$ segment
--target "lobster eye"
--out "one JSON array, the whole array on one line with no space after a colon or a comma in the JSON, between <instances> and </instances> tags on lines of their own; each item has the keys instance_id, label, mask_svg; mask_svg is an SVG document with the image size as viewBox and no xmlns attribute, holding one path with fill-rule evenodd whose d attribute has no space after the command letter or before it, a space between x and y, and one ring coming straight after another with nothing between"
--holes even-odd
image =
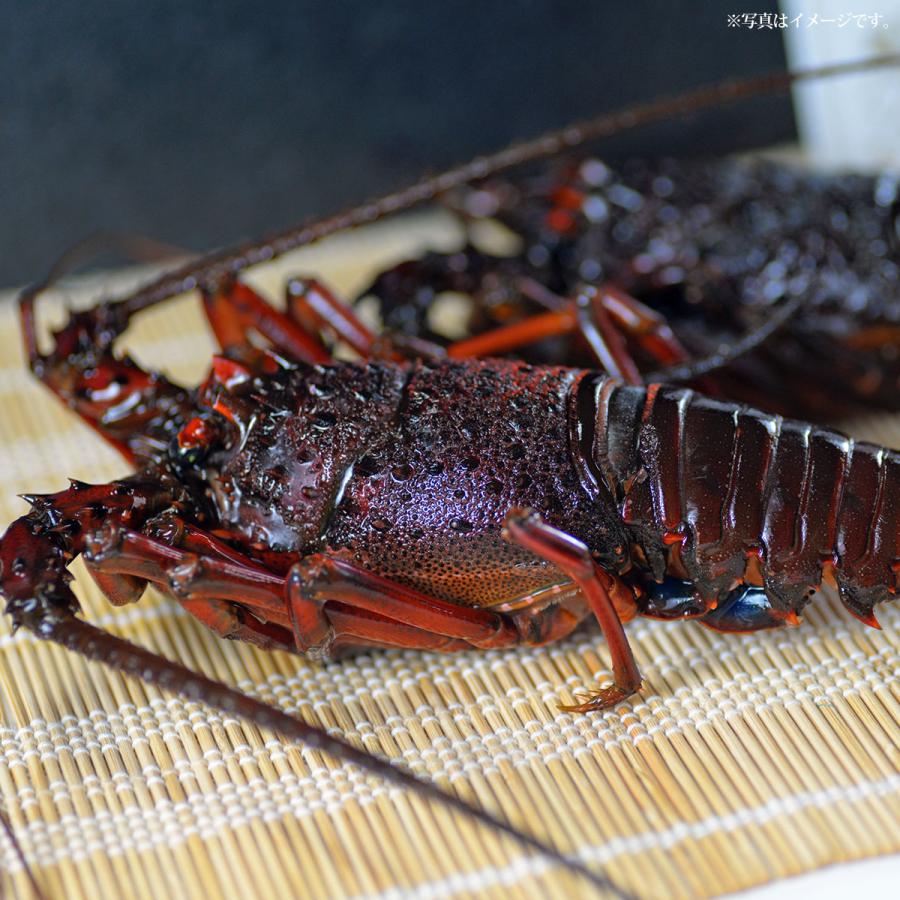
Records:
<instances>
[{"instance_id":1,"label":"lobster eye","mask_svg":"<svg viewBox=\"0 0 900 900\"><path fill-rule=\"evenodd\" d=\"M207 454L217 435L217 429L211 422L199 417L195 417L188 422L177 435L173 442L173 455L180 463L191 466L198 464Z\"/></svg>"},{"instance_id":2,"label":"lobster eye","mask_svg":"<svg viewBox=\"0 0 900 900\"><path fill-rule=\"evenodd\" d=\"M206 455L206 448L197 446L184 448L177 444L176 440L174 449L179 464L188 467L193 467L199 464Z\"/></svg>"}]
</instances>

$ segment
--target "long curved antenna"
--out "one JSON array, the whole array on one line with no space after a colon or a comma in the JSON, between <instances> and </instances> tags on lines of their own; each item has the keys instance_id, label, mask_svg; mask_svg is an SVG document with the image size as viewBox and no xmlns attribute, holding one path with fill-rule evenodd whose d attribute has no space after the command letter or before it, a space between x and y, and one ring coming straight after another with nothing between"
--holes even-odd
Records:
<instances>
[{"instance_id":1,"label":"long curved antenna","mask_svg":"<svg viewBox=\"0 0 900 900\"><path fill-rule=\"evenodd\" d=\"M643 376L647 382L691 381L714 372L724 367L761 346L771 337L784 327L799 311L803 304L801 297L795 297L782 305L759 327L747 333L724 350L717 351L705 357L651 372Z\"/></svg>"},{"instance_id":2,"label":"long curved antenna","mask_svg":"<svg viewBox=\"0 0 900 900\"><path fill-rule=\"evenodd\" d=\"M0 807L0 826L10 842L16 855L24 869L28 881L36 900L47 900L46 896L39 884L33 871L29 865L23 849L12 827L12 825L4 810Z\"/></svg>"},{"instance_id":3,"label":"long curved antenna","mask_svg":"<svg viewBox=\"0 0 900 900\"><path fill-rule=\"evenodd\" d=\"M686 115L715 105L731 103L754 96L782 91L797 83L900 65L900 53L791 72L783 71L706 86L634 106L514 144L493 154L482 156L433 176L427 176L407 187L326 218L313 220L259 241L247 243L206 256L159 278L122 300L129 314L199 286L213 285L247 268L270 260L291 250L311 244L334 233L373 222L388 215L407 210L426 202L449 190L523 164L536 161L600 138L679 115Z\"/></svg>"},{"instance_id":4,"label":"long curved antenna","mask_svg":"<svg viewBox=\"0 0 900 900\"><path fill-rule=\"evenodd\" d=\"M91 660L191 700L202 702L250 721L261 727L274 730L311 748L321 750L341 761L354 764L376 776L452 809L508 836L567 870L575 872L599 889L610 892L621 900L634 900L633 896L619 888L608 879L499 818L436 786L315 726L308 724L258 700L132 643L71 615L58 613L35 620L26 618L24 622L39 638L48 639Z\"/></svg>"}]
</instances>

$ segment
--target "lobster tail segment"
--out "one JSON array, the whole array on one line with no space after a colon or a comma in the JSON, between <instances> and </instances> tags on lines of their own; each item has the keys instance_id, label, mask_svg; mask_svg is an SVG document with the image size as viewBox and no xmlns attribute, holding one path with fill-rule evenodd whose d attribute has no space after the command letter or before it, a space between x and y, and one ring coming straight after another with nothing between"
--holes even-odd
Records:
<instances>
[{"instance_id":1,"label":"lobster tail segment","mask_svg":"<svg viewBox=\"0 0 900 900\"><path fill-rule=\"evenodd\" d=\"M850 439L840 433L697 395L690 390L653 385L645 389L627 386L601 376L587 376L578 385L573 445L580 466L615 507L629 534L635 568L628 574L643 614L665 618L703 617L704 624L724 631L746 631L794 623L824 578L835 582L844 605L856 617L877 627L873 607L895 596L900 565L900 453Z\"/></svg>"},{"instance_id":2,"label":"lobster tail segment","mask_svg":"<svg viewBox=\"0 0 900 900\"><path fill-rule=\"evenodd\" d=\"M900 566L900 453L867 444L856 443L849 461L842 500L839 512L833 577L844 605L855 616L868 624L879 627L874 615L874 606L896 596L898 573Z\"/></svg>"}]
</instances>

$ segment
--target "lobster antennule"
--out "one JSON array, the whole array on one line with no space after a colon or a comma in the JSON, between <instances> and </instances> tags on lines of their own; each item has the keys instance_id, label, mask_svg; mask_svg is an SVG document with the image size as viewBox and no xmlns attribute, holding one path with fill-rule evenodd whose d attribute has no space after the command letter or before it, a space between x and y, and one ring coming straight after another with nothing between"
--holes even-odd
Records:
<instances>
[{"instance_id":1,"label":"lobster antennule","mask_svg":"<svg viewBox=\"0 0 900 900\"><path fill-rule=\"evenodd\" d=\"M72 246L62 253L42 280L25 288L20 294L19 304L25 350L32 370L39 366L52 360L54 353L44 356L39 350L35 316L35 302L38 296L50 288L61 279L104 251L117 250L136 261L152 261L186 255L184 250L138 235L110 233L101 232L90 236ZM127 325L129 313L120 319L103 323L109 331L106 344L110 344ZM73 341L76 332L65 327L60 334ZM112 304L106 304L104 311L112 308Z\"/></svg>"},{"instance_id":2,"label":"lobster antennule","mask_svg":"<svg viewBox=\"0 0 900 900\"><path fill-rule=\"evenodd\" d=\"M319 727L308 724L258 700L174 662L68 614L25 623L40 637L48 639L86 658L178 694L187 699L202 702L252 722L260 727L274 730L311 748L326 752L343 762L355 764L369 773L476 820L481 824L509 836L520 844L589 881L594 887L611 893L622 900L633 900L632 896L601 874L596 873L538 839L484 810L365 751Z\"/></svg>"},{"instance_id":3,"label":"lobster antennule","mask_svg":"<svg viewBox=\"0 0 900 900\"><path fill-rule=\"evenodd\" d=\"M114 344L128 326L132 312L116 302L102 303L90 310L72 313L67 323L53 334L54 345L48 353L42 353L39 346L36 311L37 298L61 278L104 249L115 247L136 259L168 257L176 250L136 236L96 235L72 247L60 257L43 280L25 288L19 295L19 309L24 350L31 370L46 386L131 462L159 448L166 438L158 434L166 416L173 416L187 403L184 390L160 375L145 371L128 356L114 355Z\"/></svg>"}]
</instances>

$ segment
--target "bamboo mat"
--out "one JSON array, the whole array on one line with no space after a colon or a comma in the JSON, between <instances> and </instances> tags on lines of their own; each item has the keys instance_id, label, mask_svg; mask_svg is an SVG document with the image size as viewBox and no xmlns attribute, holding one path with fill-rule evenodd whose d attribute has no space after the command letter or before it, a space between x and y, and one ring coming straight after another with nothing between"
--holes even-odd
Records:
<instances>
[{"instance_id":1,"label":"bamboo mat","mask_svg":"<svg viewBox=\"0 0 900 900\"><path fill-rule=\"evenodd\" d=\"M641 695L603 714L580 716L560 713L557 705L609 675L600 630L590 624L556 647L450 655L386 651L323 667L295 657L222 642L155 591L134 606L114 609L102 600L76 562L79 592L90 620L327 727L489 807L609 873L622 886L645 898L714 896L831 864L900 851L898 747L900 608L881 609L882 633L849 618L831 596L818 597L801 628L747 636L724 636L690 623L635 622L627 627L646 683ZM589 896L582 883L467 821L256 728L110 673L23 633L11 637L5 619L0 630L0 798L47 898L175 897L180 898L342 897L390 900L397 898ZM12 302L0 301L0 524L26 510L16 493L60 490L67 475L98 483L126 473L122 460L26 375ZM342 237L296 255L254 280L276 298L285 273L319 273L342 291L362 286L375 261L400 258L420 243L452 240L446 221L418 218ZM212 348L194 299L183 298L141 318L128 343L137 357L185 380L199 379ZM75 305L123 289L141 273L82 280L61 293ZM30 887L7 839L0 838L4 897L31 898ZM856 432L900 447L900 420L866 422ZM44 318L60 322L60 294L40 307Z\"/></svg>"}]
</instances>

